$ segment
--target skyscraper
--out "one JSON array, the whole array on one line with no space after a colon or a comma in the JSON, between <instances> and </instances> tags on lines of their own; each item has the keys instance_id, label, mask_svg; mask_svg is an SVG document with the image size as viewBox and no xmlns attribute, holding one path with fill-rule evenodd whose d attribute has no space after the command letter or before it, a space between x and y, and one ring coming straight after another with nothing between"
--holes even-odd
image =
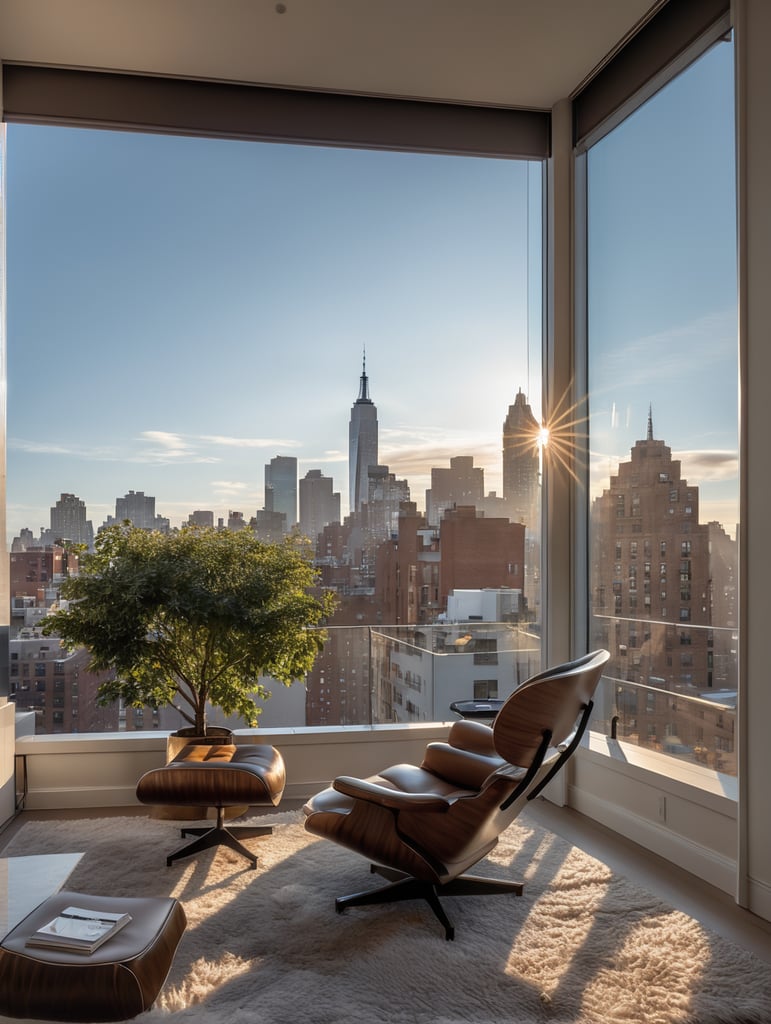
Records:
<instances>
[{"instance_id":1,"label":"skyscraper","mask_svg":"<svg viewBox=\"0 0 771 1024\"><path fill-rule=\"evenodd\" d=\"M503 427L503 443L502 466L503 496L508 508L509 517L514 521L523 521L530 532L537 529L539 457L537 444L539 425L523 392L519 388L514 404L510 406Z\"/></svg>"},{"instance_id":2,"label":"skyscraper","mask_svg":"<svg viewBox=\"0 0 771 1024\"><path fill-rule=\"evenodd\" d=\"M712 575L710 569L710 528L699 522L699 488L681 477L681 461L672 458L671 448L653 436L652 418L649 414L646 439L635 442L629 461L620 463L607 488L592 502L591 525L594 534L592 580L596 635L612 653L608 669L613 678L685 693L701 692L714 687L713 658Z\"/></svg>"},{"instance_id":3,"label":"skyscraper","mask_svg":"<svg viewBox=\"0 0 771 1024\"><path fill-rule=\"evenodd\" d=\"M297 496L298 492L297 475L297 457L275 456L265 467L265 511L283 513L286 517L286 529L291 530L297 523Z\"/></svg>"},{"instance_id":4,"label":"skyscraper","mask_svg":"<svg viewBox=\"0 0 771 1024\"><path fill-rule=\"evenodd\" d=\"M329 523L340 522L340 492L333 492L333 479L322 475L321 470L314 469L307 472L305 478L300 480L299 488L300 500L300 522L301 532L315 543L319 535Z\"/></svg>"},{"instance_id":5,"label":"skyscraper","mask_svg":"<svg viewBox=\"0 0 771 1024\"><path fill-rule=\"evenodd\" d=\"M360 379L359 395L352 408L349 429L349 497L351 514L357 513L368 498L368 467L378 465L378 431L377 410L369 395L368 378L366 372L366 356L364 356L362 373Z\"/></svg>"},{"instance_id":6,"label":"skyscraper","mask_svg":"<svg viewBox=\"0 0 771 1024\"><path fill-rule=\"evenodd\" d=\"M79 544L86 544L90 550L93 546L94 537L92 524L87 518L86 504L74 494L62 493L60 498L50 510L51 535L54 542L67 541Z\"/></svg>"}]
</instances>

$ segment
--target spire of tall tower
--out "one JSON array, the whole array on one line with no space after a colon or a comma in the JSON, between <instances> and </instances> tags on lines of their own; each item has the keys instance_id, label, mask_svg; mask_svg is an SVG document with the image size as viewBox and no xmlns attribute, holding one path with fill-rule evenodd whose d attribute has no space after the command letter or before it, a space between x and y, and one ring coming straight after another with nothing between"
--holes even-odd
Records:
<instances>
[{"instance_id":1,"label":"spire of tall tower","mask_svg":"<svg viewBox=\"0 0 771 1024\"><path fill-rule=\"evenodd\" d=\"M654 439L653 431L652 414L652 405L649 405L649 409L647 429L647 435L646 440L651 441Z\"/></svg>"},{"instance_id":2,"label":"spire of tall tower","mask_svg":"<svg viewBox=\"0 0 771 1024\"><path fill-rule=\"evenodd\" d=\"M368 388L368 378L366 372L366 348L364 348L363 353L362 373L360 379L360 384L359 395L357 401L362 402L370 403L371 401Z\"/></svg>"}]
</instances>

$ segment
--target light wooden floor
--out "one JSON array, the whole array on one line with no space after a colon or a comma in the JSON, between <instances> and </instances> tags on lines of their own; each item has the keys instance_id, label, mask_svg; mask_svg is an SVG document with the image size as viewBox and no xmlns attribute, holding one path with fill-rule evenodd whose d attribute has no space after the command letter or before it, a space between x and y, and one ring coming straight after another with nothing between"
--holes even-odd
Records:
<instances>
[{"instance_id":1,"label":"light wooden floor","mask_svg":"<svg viewBox=\"0 0 771 1024\"><path fill-rule=\"evenodd\" d=\"M771 924L737 906L730 896L715 889L684 870L656 856L572 810L555 806L543 800L536 800L527 810L538 824L553 831L589 854L605 863L615 872L648 889L664 901L694 918L713 931L730 939L771 965ZM148 809L142 807L81 810L67 812L51 811L24 811L0 833L0 856L8 840L17 833L24 821L134 815L145 818ZM292 810L301 806L301 802L283 801L279 811ZM262 806L257 813L267 813Z\"/></svg>"}]
</instances>

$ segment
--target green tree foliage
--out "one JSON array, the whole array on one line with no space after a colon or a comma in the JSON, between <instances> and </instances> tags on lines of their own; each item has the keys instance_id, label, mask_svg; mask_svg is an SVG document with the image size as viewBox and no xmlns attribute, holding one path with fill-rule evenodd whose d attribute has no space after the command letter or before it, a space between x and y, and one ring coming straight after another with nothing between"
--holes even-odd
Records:
<instances>
[{"instance_id":1,"label":"green tree foliage","mask_svg":"<svg viewBox=\"0 0 771 1024\"><path fill-rule=\"evenodd\" d=\"M60 637L68 648L84 647L90 652L92 670L112 670L116 676L100 685L98 700L103 706L121 698L132 707L174 705L201 736L205 733L207 701L255 726L261 709L254 701L270 695L258 680L267 675L287 685L309 671L326 637L316 628L333 609L333 595L313 596L316 573L301 545L290 539L278 545L261 543L249 530L234 532L187 526L168 534L144 531L127 523L110 527L98 534L95 553L82 556L79 574L66 579L60 593L67 603L44 619L44 633Z\"/></svg>"}]
</instances>

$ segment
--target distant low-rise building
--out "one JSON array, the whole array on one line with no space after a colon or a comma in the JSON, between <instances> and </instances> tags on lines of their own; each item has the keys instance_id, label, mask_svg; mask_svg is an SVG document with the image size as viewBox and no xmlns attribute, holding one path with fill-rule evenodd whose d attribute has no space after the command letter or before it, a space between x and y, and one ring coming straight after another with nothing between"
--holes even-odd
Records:
<instances>
[{"instance_id":1,"label":"distant low-rise building","mask_svg":"<svg viewBox=\"0 0 771 1024\"><path fill-rule=\"evenodd\" d=\"M190 513L188 517L188 525L206 528L214 528L214 515L213 511L205 510L197 510Z\"/></svg>"},{"instance_id":2,"label":"distant low-rise building","mask_svg":"<svg viewBox=\"0 0 771 1024\"><path fill-rule=\"evenodd\" d=\"M155 497L147 495L142 491L129 490L123 497L116 498L114 517L109 515L102 526L106 527L128 521L135 527L146 530L165 532L170 531L170 519L155 514Z\"/></svg>"}]
</instances>

